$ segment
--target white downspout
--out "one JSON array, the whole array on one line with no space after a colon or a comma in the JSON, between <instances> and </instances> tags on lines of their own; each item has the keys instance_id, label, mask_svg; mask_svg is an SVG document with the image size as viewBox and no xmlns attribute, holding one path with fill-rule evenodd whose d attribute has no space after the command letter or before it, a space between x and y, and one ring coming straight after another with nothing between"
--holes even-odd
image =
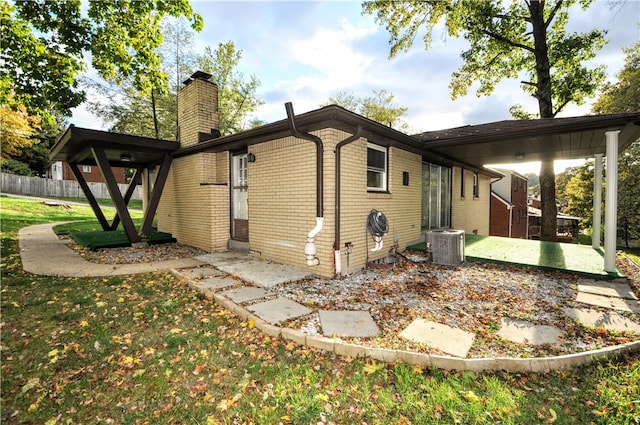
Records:
<instances>
[{"instance_id":1,"label":"white downspout","mask_svg":"<svg viewBox=\"0 0 640 425\"><path fill-rule=\"evenodd\" d=\"M304 252L306 257L306 261L308 266L315 266L319 265L319 260L316 256L317 252L315 244L315 238L320 232L322 230L324 218L322 217L316 217L316 226L308 233L307 237L307 241L305 245Z\"/></svg>"}]
</instances>

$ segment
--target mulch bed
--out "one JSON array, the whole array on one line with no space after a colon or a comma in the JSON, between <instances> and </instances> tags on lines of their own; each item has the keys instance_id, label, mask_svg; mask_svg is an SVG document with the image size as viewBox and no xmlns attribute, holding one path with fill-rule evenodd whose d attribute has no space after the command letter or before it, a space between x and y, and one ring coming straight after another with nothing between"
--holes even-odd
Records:
<instances>
[{"instance_id":1,"label":"mulch bed","mask_svg":"<svg viewBox=\"0 0 640 425\"><path fill-rule=\"evenodd\" d=\"M564 307L585 308L589 306L576 303L578 277L558 272L542 272L536 269L487 263L467 262L457 267L445 267L432 264L403 261L388 270L369 270L340 279L311 279L278 286L270 290L305 305L313 310L367 310L381 329L381 334L375 338L342 338L346 341L369 346L443 354L431 348L400 338L399 334L415 319L422 318L475 333L475 342L467 357L535 357L568 354L610 346L638 340L639 336L630 332L622 333L583 327L562 312ZM550 325L559 328L564 334L561 344L535 346L527 344L517 344L503 339L496 335L502 318L528 321L538 325ZM317 313L287 324L311 334L320 334L320 325ZM639 317L631 313L622 313L632 320L640 321ZM635 274L635 289L638 294L638 278ZM621 259L621 266L626 268L625 261ZM596 310L607 311L596 307L588 307Z\"/></svg>"}]
</instances>

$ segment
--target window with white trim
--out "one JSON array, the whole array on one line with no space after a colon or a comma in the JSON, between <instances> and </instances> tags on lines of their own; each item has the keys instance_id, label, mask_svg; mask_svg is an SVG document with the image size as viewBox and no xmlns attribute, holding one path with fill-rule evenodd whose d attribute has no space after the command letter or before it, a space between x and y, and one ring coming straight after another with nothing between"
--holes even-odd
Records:
<instances>
[{"instance_id":1,"label":"window with white trim","mask_svg":"<svg viewBox=\"0 0 640 425\"><path fill-rule=\"evenodd\" d=\"M92 167L88 165L83 165L83 172L86 173L91 173L92 169Z\"/></svg>"},{"instance_id":2,"label":"window with white trim","mask_svg":"<svg viewBox=\"0 0 640 425\"><path fill-rule=\"evenodd\" d=\"M367 145L367 190L374 191L387 191L387 149L381 146L369 143Z\"/></svg>"}]
</instances>

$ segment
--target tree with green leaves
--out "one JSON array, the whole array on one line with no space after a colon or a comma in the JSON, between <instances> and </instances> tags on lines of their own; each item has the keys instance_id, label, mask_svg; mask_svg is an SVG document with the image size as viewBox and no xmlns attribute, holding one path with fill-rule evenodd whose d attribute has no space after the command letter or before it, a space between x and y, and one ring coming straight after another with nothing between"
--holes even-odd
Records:
<instances>
[{"instance_id":1,"label":"tree with green leaves","mask_svg":"<svg viewBox=\"0 0 640 425\"><path fill-rule=\"evenodd\" d=\"M378 90L373 89L373 96L365 97L356 97L353 92L345 91L340 91L331 96L328 102L320 106L325 106L334 104L373 120L398 130L407 132L409 128L407 123L402 121L402 116L408 111L408 107L393 106L393 100L395 96L384 89Z\"/></svg>"},{"instance_id":2,"label":"tree with green leaves","mask_svg":"<svg viewBox=\"0 0 640 425\"><path fill-rule=\"evenodd\" d=\"M253 74L247 77L237 69L242 57L242 51L236 49L233 40L225 43L219 43L217 49L213 50L210 46L206 47L204 53L196 57L196 64L199 69L212 75L211 80L218 85L219 113L219 129L222 135L235 133L250 127L250 123L245 122L246 117L264 103L257 95L257 90L261 84L258 78Z\"/></svg>"},{"instance_id":3,"label":"tree with green leaves","mask_svg":"<svg viewBox=\"0 0 640 425\"><path fill-rule=\"evenodd\" d=\"M604 44L604 33L599 30L583 33L568 33L566 29L569 19L569 9L575 5L587 8L594 0L528 0L508 2L497 0L402 1L370 0L363 4L363 12L375 15L378 22L390 32L391 57L410 48L419 31L426 31L423 40L427 49L431 46L433 29L443 21L449 36L463 37L469 41L471 47L462 53L463 64L452 76L450 86L453 99L467 94L472 85L478 84L477 96L492 94L497 83L504 79L521 79L523 89L537 100L539 118L545 119L554 117L570 103L580 104L594 94L604 79L604 67L588 68L583 64L595 57L596 53ZM542 210L541 240L556 240L555 176L552 157L542 160L540 175Z\"/></svg>"},{"instance_id":4,"label":"tree with green leaves","mask_svg":"<svg viewBox=\"0 0 640 425\"><path fill-rule=\"evenodd\" d=\"M564 206L563 212L573 216L580 217L580 229L590 229L593 225L593 198L594 176L594 161L586 161L584 165L568 168L557 176L558 198L561 199Z\"/></svg>"},{"instance_id":5,"label":"tree with green leaves","mask_svg":"<svg viewBox=\"0 0 640 425\"><path fill-rule=\"evenodd\" d=\"M173 77L169 93L156 95L153 103L151 96L136 90L132 84L128 84L114 96L109 94L114 88L93 85L108 101L97 100L90 104L91 108L109 127L113 131L149 137L156 137L174 141L176 137L177 103L177 94L182 82L196 69L212 74L211 80L218 85L219 117L219 129L222 135L228 135L248 128L253 124L245 122L247 116L263 103L256 94L260 83L255 74L247 78L237 68L243 53L235 49L235 44L231 41L219 44L216 50L206 47L203 54L188 56L190 39L174 28L174 33L178 38L170 34L165 39L169 45L162 57L166 72ZM175 48L180 45L180 49Z\"/></svg>"},{"instance_id":6,"label":"tree with green leaves","mask_svg":"<svg viewBox=\"0 0 640 425\"><path fill-rule=\"evenodd\" d=\"M79 87L78 80L81 73L86 70L84 55L91 54L91 66L107 81L121 82L130 78L135 88L147 92L153 88L161 92L167 92L167 75L162 71L156 50L163 40L159 25L165 16L184 16L190 21L193 28L199 30L203 27L202 18L194 12L186 0L109 1L89 0L86 16L79 0L48 1L44 0L19 0L12 4L5 0L0 0L1 25L0 52L0 100L4 105L12 96L17 105L24 105L30 115L40 116L44 121L53 120L52 109L70 117L71 109L85 101L85 92Z\"/></svg>"},{"instance_id":7,"label":"tree with green leaves","mask_svg":"<svg viewBox=\"0 0 640 425\"><path fill-rule=\"evenodd\" d=\"M624 152L619 154L618 174L618 227L621 231L626 246L630 246L630 240L640 240L640 140L633 142ZM623 67L617 76L618 80L615 84L608 82L600 96L593 106L593 112L599 113L640 112L640 42L629 48L624 50L626 57Z\"/></svg>"}]
</instances>

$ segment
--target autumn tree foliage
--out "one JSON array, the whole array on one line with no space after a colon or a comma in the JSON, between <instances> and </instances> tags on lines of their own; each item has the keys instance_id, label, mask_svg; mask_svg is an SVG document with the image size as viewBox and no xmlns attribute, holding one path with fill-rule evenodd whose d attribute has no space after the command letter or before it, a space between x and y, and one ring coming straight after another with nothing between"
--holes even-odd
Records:
<instances>
[{"instance_id":1,"label":"autumn tree foliage","mask_svg":"<svg viewBox=\"0 0 640 425\"><path fill-rule=\"evenodd\" d=\"M558 0L554 1L530 0L507 2L496 0L404 1L370 0L363 4L364 13L372 14L390 33L391 57L410 48L419 32L424 31L423 40L427 49L431 46L433 29L443 22L448 36L467 38L471 48L461 53L463 64L453 73L450 86L453 99L467 94L472 85L477 84L477 96L492 94L497 83L504 79L521 79L523 90L536 98L540 119L553 118L570 103L580 104L595 93L604 78L603 67L589 68L585 65L604 44L604 33L596 29L586 33L568 33L569 11L575 4L587 9L594 0ZM541 163L540 182L542 209L541 239L556 240L556 226L555 177L552 158L547 158Z\"/></svg>"},{"instance_id":2,"label":"autumn tree foliage","mask_svg":"<svg viewBox=\"0 0 640 425\"><path fill-rule=\"evenodd\" d=\"M159 25L165 16L185 16L195 29L201 29L203 24L200 15L194 13L187 0L163 0L131 1L127 0L107 1L89 0L87 10L84 14L80 0L50 1L42 0L16 1L14 5L4 0L0 0L0 9L2 25L0 59L0 99L3 103L8 96L13 95L17 102L24 105L29 113L49 120L51 108L70 116L70 110L85 101L85 94L78 84L78 76L87 69L84 55L91 55L91 65L105 80L119 82L133 77L134 87L148 92L153 87L164 92L167 88L167 75L162 71L156 50L163 40Z\"/></svg>"}]
</instances>

